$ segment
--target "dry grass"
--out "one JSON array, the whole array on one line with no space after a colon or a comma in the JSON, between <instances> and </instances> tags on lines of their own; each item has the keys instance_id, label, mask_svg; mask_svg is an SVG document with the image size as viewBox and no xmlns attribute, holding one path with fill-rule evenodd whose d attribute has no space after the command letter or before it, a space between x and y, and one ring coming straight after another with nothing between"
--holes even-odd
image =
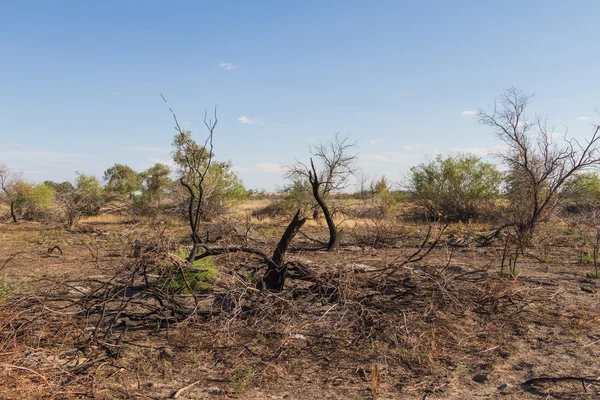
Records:
<instances>
[{"instance_id":1,"label":"dry grass","mask_svg":"<svg viewBox=\"0 0 600 400\"><path fill-rule=\"evenodd\" d=\"M104 214L102 215L90 216L82 218L78 222L78 224L120 224L127 223L131 221L131 216L127 215L109 214Z\"/></svg>"},{"instance_id":2,"label":"dry grass","mask_svg":"<svg viewBox=\"0 0 600 400\"><path fill-rule=\"evenodd\" d=\"M598 398L595 389L556 384L533 389L519 385L533 376L589 375L598 369L600 330L595 282L585 279L586 267L575 264L580 248L576 235L565 227L545 227L551 233L539 247L549 262L524 257L517 280L500 278L497 273L502 241L480 248L472 238L491 227L483 224L452 224L429 256L420 262L393 268L421 244L427 225L393 223L381 231L378 219L364 219L351 226L347 220L341 249L333 253L309 251L313 243L299 236L288 258L291 270L284 293L262 293L254 283L261 273L259 260L244 254L225 254L214 258L219 273L211 292L195 296L170 290L164 280L186 266L177 261L176 253L187 228L148 224L122 225L113 219L88 221L94 228L68 231L61 227L35 224L2 225L0 260L21 251L2 271L20 290L0 301L0 399L98 398L103 399L166 398L183 388L180 398L232 397L258 399L287 395L290 399L335 398L431 398L539 398L536 392L561 398ZM278 238L285 220L247 220L240 215L208 227L216 245L248 243L269 252ZM394 244L380 247L366 244L376 229ZM322 238L327 230L317 224L306 227L307 235ZM142 257L132 258L131 243L143 240ZM64 254L47 254L47 247L59 243ZM245 212L265 205L255 201L242 207ZM485 376L483 383L472 380L477 375Z\"/></svg>"}]
</instances>

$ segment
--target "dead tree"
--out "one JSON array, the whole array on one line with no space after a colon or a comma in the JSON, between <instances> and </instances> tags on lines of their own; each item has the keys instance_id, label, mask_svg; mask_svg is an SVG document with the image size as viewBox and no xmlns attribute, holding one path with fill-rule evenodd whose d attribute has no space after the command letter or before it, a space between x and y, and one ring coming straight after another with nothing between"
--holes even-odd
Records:
<instances>
[{"instance_id":1,"label":"dead tree","mask_svg":"<svg viewBox=\"0 0 600 400\"><path fill-rule=\"evenodd\" d=\"M287 273L287 267L284 258L287 249L295 236L308 218L300 218L300 211L299 209L285 231L267 264L267 270L263 279L266 289L273 291L282 291Z\"/></svg>"},{"instance_id":2,"label":"dead tree","mask_svg":"<svg viewBox=\"0 0 600 400\"><path fill-rule=\"evenodd\" d=\"M563 186L575 173L600 164L600 125L594 125L591 138L581 143L573 138L568 138L566 131L559 140L552 129L547 126L546 119L537 116L534 122L527 119L526 110L532 96L524 94L515 88L509 88L501 97L500 109L496 105L489 110L479 109L479 119L482 124L492 127L498 137L508 149L497 155L508 170L508 193L513 208L511 225L515 227L517 239L521 246L528 244L532 237L539 222L551 214L562 199L561 190Z\"/></svg>"},{"instance_id":3,"label":"dead tree","mask_svg":"<svg viewBox=\"0 0 600 400\"><path fill-rule=\"evenodd\" d=\"M331 192L341 190L347 187L349 178L358 171L356 164L358 156L352 152L357 143L350 134L341 138L337 133L332 140L310 148L311 155L310 160L310 167L300 162L293 166L289 166L286 175L287 179L308 179L314 199L323 213L329 230L329 241L327 245L327 250L333 250L338 244L338 236L337 227L333 219L333 214L326 201ZM315 166L315 160L319 167Z\"/></svg>"}]
</instances>

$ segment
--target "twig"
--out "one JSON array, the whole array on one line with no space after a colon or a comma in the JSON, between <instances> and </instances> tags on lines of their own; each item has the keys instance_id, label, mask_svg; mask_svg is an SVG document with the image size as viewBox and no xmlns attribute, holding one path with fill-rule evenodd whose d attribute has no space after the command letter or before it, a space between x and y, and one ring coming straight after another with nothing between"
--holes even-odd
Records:
<instances>
[{"instance_id":1,"label":"twig","mask_svg":"<svg viewBox=\"0 0 600 400\"><path fill-rule=\"evenodd\" d=\"M201 381L202 380L198 380L178 390L171 395L170 398L175 399L177 398L185 391L200 383Z\"/></svg>"},{"instance_id":2,"label":"twig","mask_svg":"<svg viewBox=\"0 0 600 400\"><path fill-rule=\"evenodd\" d=\"M27 371L36 375L43 379L43 380L49 388L51 388L50 384L46 377L40 373L34 370L25 367L9 364L0 364L0 366L7 368L11 368L16 369Z\"/></svg>"},{"instance_id":3,"label":"twig","mask_svg":"<svg viewBox=\"0 0 600 400\"><path fill-rule=\"evenodd\" d=\"M0 268L0 271L2 271L8 264L11 261L18 255L22 253L23 252L18 252L13 254L8 257Z\"/></svg>"}]
</instances>

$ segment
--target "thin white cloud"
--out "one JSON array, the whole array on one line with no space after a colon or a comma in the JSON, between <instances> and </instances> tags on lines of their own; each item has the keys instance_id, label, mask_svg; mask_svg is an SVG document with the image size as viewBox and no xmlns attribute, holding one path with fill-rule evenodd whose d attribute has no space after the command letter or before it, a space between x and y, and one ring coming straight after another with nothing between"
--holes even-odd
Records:
<instances>
[{"instance_id":1,"label":"thin white cloud","mask_svg":"<svg viewBox=\"0 0 600 400\"><path fill-rule=\"evenodd\" d=\"M253 124L254 121L251 119L245 116L242 116L238 118L238 121L243 124L247 124L249 125Z\"/></svg>"},{"instance_id":2,"label":"thin white cloud","mask_svg":"<svg viewBox=\"0 0 600 400\"><path fill-rule=\"evenodd\" d=\"M581 116L576 119L581 120L587 120L590 118L586 116Z\"/></svg>"},{"instance_id":3,"label":"thin white cloud","mask_svg":"<svg viewBox=\"0 0 600 400\"><path fill-rule=\"evenodd\" d=\"M236 65L232 63L227 62L223 62L219 64L220 68L225 69L223 70L231 71L239 67Z\"/></svg>"},{"instance_id":4,"label":"thin white cloud","mask_svg":"<svg viewBox=\"0 0 600 400\"><path fill-rule=\"evenodd\" d=\"M462 111L461 114L463 116L473 116L478 114L479 112L476 110L464 110L466 111Z\"/></svg>"},{"instance_id":5,"label":"thin white cloud","mask_svg":"<svg viewBox=\"0 0 600 400\"><path fill-rule=\"evenodd\" d=\"M372 144L379 144L382 142L379 140L371 140L367 143Z\"/></svg>"},{"instance_id":6,"label":"thin white cloud","mask_svg":"<svg viewBox=\"0 0 600 400\"><path fill-rule=\"evenodd\" d=\"M240 117L239 116L238 120L240 123L249 125L266 126L266 124L262 121L258 119L250 118L244 115Z\"/></svg>"}]
</instances>

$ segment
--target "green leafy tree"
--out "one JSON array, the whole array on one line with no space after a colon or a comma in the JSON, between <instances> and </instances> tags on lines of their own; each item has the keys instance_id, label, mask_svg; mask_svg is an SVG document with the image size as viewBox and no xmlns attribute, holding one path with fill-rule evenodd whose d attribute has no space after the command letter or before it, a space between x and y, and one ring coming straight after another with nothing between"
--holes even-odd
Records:
<instances>
[{"instance_id":1,"label":"green leafy tree","mask_svg":"<svg viewBox=\"0 0 600 400\"><path fill-rule=\"evenodd\" d=\"M477 157L472 155L459 155L455 157L443 157L439 155L436 159L428 163L424 163L412 168L409 178L408 185L411 200L417 205L425 209L428 216L433 219L441 219L449 221L465 221L478 216L480 208L484 203L492 201L499 195L499 188L502 181L502 174L491 164L483 162Z\"/></svg>"},{"instance_id":2,"label":"green leafy tree","mask_svg":"<svg viewBox=\"0 0 600 400\"><path fill-rule=\"evenodd\" d=\"M374 188L374 193L380 195L385 195L390 193L391 189L389 184L385 176L383 176L375 183Z\"/></svg>"},{"instance_id":3,"label":"green leafy tree","mask_svg":"<svg viewBox=\"0 0 600 400\"><path fill-rule=\"evenodd\" d=\"M31 208L35 214L46 214L51 212L54 208L55 194L54 190L43 183L41 183L34 186L31 191L29 200Z\"/></svg>"},{"instance_id":4,"label":"green leafy tree","mask_svg":"<svg viewBox=\"0 0 600 400\"><path fill-rule=\"evenodd\" d=\"M181 131L176 134L173 143L175 150L173 158L178 170L180 181L187 190L192 192L199 202L198 215L201 220L208 221L214 218L232 205L246 198L247 192L241 180L233 170L231 162L220 162L215 160L212 151L207 149L207 144L201 146L191 138L191 132ZM185 200L186 206L190 204Z\"/></svg>"},{"instance_id":5,"label":"green leafy tree","mask_svg":"<svg viewBox=\"0 0 600 400\"><path fill-rule=\"evenodd\" d=\"M18 212L23 219L30 220L39 220L47 218L51 215L54 208L55 193L53 189L43 183L32 185L23 182L18 189L18 193L17 197L16 206Z\"/></svg>"},{"instance_id":6,"label":"green leafy tree","mask_svg":"<svg viewBox=\"0 0 600 400\"><path fill-rule=\"evenodd\" d=\"M47 180L43 182L47 187L51 188L54 192L58 194L73 190L74 188L73 183L67 181L60 183L48 180Z\"/></svg>"},{"instance_id":7,"label":"green leafy tree","mask_svg":"<svg viewBox=\"0 0 600 400\"><path fill-rule=\"evenodd\" d=\"M562 197L565 198L565 208L570 212L578 212L584 209L596 208L600 208L600 176L594 172L585 172L576 174L566 182L562 191L561 192Z\"/></svg>"},{"instance_id":8,"label":"green leafy tree","mask_svg":"<svg viewBox=\"0 0 600 400\"><path fill-rule=\"evenodd\" d=\"M182 130L173 110L169 107L174 119L176 132L173 142L174 149L173 159L178 168L177 173L179 177L179 181L184 189L183 202L186 216L191 228L190 236L193 242L193 247L188 257L190 261L194 260L202 244L199 234L199 228L202 221L210 220L223 211L229 201L237 201L245 190L241 182L233 170L230 162L218 162L214 160L213 147L214 131L218 123L217 114L215 109L214 119L207 119L206 112L204 121L208 134L203 145L199 145L191 136L191 132Z\"/></svg>"},{"instance_id":9,"label":"green leafy tree","mask_svg":"<svg viewBox=\"0 0 600 400\"><path fill-rule=\"evenodd\" d=\"M137 215L146 216L155 216L163 213L167 210L169 205L174 202L171 195L174 189L176 194L178 190L173 188L174 184L170 177L171 171L167 165L160 163L156 164L140 174L141 180L141 194L137 195L133 198L133 213Z\"/></svg>"},{"instance_id":10,"label":"green leafy tree","mask_svg":"<svg viewBox=\"0 0 600 400\"><path fill-rule=\"evenodd\" d=\"M117 195L132 200L135 194L142 190L142 176L128 166L121 164L115 164L104 172L103 178L106 183L104 189L108 193Z\"/></svg>"},{"instance_id":11,"label":"green leafy tree","mask_svg":"<svg viewBox=\"0 0 600 400\"><path fill-rule=\"evenodd\" d=\"M69 186L68 184L60 184L61 190L56 192L56 201L61 211L62 216L69 226L72 227L76 221L82 217L87 216L97 215L105 201L105 197L100 182L95 176L78 173L77 177L74 183Z\"/></svg>"},{"instance_id":12,"label":"green leafy tree","mask_svg":"<svg viewBox=\"0 0 600 400\"><path fill-rule=\"evenodd\" d=\"M142 181L142 195L145 196L152 201L158 201L167 194L172 182L170 178L171 170L167 164L157 163L156 164L140 174Z\"/></svg>"}]
</instances>

